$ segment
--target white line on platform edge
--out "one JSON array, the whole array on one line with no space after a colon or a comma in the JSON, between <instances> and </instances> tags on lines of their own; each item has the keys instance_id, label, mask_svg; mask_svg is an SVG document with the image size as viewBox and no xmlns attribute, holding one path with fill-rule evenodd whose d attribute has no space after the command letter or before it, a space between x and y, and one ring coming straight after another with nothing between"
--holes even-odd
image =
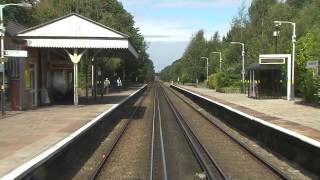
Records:
<instances>
[{"instance_id":1,"label":"white line on platform edge","mask_svg":"<svg viewBox=\"0 0 320 180\"><path fill-rule=\"evenodd\" d=\"M53 146L34 158L23 164L18 167L2 177L1 180L12 180L18 178L22 175L26 173L30 170L32 170L38 167L43 162L55 155L57 152L70 143L77 137L79 136L91 127L101 119L99 118L101 118L115 110L115 109L136 94L145 87L148 86L145 84L140 88L136 91L128 96L124 99L118 104L115 104L110 108L106 111L102 113L98 116L89 122L73 133Z\"/></svg>"},{"instance_id":2,"label":"white line on platform edge","mask_svg":"<svg viewBox=\"0 0 320 180\"><path fill-rule=\"evenodd\" d=\"M211 99L195 93L190 90L174 85L173 86L175 87L182 90L199 97L218 105L223 107L227 109L243 116L251 120L255 121L259 123L277 130L294 137L303 141L310 144L315 147L320 148L320 142L311 138L308 137L282 127L268 122L262 119L252 116L226 105Z\"/></svg>"}]
</instances>

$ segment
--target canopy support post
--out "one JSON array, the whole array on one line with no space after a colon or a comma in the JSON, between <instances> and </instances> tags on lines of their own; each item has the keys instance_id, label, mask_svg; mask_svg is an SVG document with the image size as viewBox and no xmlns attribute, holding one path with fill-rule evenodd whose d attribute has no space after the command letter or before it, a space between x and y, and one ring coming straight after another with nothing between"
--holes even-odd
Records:
<instances>
[{"instance_id":1,"label":"canopy support post","mask_svg":"<svg viewBox=\"0 0 320 180\"><path fill-rule=\"evenodd\" d=\"M73 67L74 73L74 105L78 105L78 63L80 62L81 58L83 55L87 50L88 49L86 49L79 54L78 53L78 49L74 48L76 49L73 49L73 54L72 54L66 49L64 49L69 56L74 65L74 69Z\"/></svg>"}]
</instances>

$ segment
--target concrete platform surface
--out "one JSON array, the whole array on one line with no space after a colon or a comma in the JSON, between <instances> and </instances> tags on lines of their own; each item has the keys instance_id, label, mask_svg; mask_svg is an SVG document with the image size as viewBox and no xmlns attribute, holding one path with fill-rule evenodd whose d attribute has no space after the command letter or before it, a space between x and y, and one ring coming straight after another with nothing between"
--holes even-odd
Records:
<instances>
[{"instance_id":1,"label":"concrete platform surface","mask_svg":"<svg viewBox=\"0 0 320 180\"><path fill-rule=\"evenodd\" d=\"M21 112L8 112L8 114L0 119L0 178L22 164L30 160L40 154L54 145L58 142L74 132L102 113L121 101L141 87L135 87L133 88L129 88L121 92L111 93L107 95L103 98L97 97L97 101L90 100L88 105L81 105L77 106L69 105L55 105L37 108L38 109Z\"/></svg>"},{"instance_id":2,"label":"concrete platform surface","mask_svg":"<svg viewBox=\"0 0 320 180\"><path fill-rule=\"evenodd\" d=\"M179 85L179 86L188 90L216 101L229 106L235 109L258 118L262 119L271 123L282 127L298 133L318 141L320 142L320 107L314 107L300 104L300 101L288 101L281 99L255 99L249 98L244 94L228 94L216 92L216 91L211 89L191 86Z\"/></svg>"}]
</instances>

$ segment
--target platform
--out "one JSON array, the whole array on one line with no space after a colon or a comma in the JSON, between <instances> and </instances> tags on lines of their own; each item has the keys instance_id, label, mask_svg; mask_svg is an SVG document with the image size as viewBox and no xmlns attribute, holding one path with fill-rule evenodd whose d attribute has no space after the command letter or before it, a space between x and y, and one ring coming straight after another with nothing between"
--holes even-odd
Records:
<instances>
[{"instance_id":1,"label":"platform","mask_svg":"<svg viewBox=\"0 0 320 180\"><path fill-rule=\"evenodd\" d=\"M243 112L247 114L261 119L268 122L303 135L320 142L320 108L311 106L303 105L300 100L292 101L288 101L281 99L255 99L249 98L244 94L228 94L216 92L216 91L211 89L191 86L179 85L181 87L203 96L231 107L239 111Z\"/></svg>"},{"instance_id":2,"label":"platform","mask_svg":"<svg viewBox=\"0 0 320 180\"><path fill-rule=\"evenodd\" d=\"M70 105L56 105L38 108L34 110L15 112L8 112L8 114L0 119L0 178L12 170L35 157L56 144L58 142L65 138L104 112L113 107L140 88L141 87L131 87L121 92L111 93L103 97L104 98L97 97L97 101L90 100L88 105L80 105L76 106Z\"/></svg>"}]
</instances>

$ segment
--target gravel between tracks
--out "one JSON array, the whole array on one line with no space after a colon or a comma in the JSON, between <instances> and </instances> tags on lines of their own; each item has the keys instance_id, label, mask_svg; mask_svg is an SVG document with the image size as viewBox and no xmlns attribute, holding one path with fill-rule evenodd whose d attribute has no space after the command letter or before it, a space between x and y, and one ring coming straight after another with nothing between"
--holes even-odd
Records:
<instances>
[{"instance_id":1,"label":"gravel between tracks","mask_svg":"<svg viewBox=\"0 0 320 180\"><path fill-rule=\"evenodd\" d=\"M149 143L151 139L150 135L153 111L153 95L150 90L146 97L143 101L140 108L135 116L131 121L125 133L121 138L105 165L100 174L99 179L147 179L149 170L149 157L150 147Z\"/></svg>"},{"instance_id":2,"label":"gravel between tracks","mask_svg":"<svg viewBox=\"0 0 320 180\"><path fill-rule=\"evenodd\" d=\"M104 153L109 149L113 142L115 138L119 133L120 129L122 129L128 119L121 119L110 132L107 137L103 140L98 148L92 155L80 170L73 178L75 180L77 180L90 179L91 175L98 166L99 162L103 159Z\"/></svg>"},{"instance_id":3,"label":"gravel between tracks","mask_svg":"<svg viewBox=\"0 0 320 180\"><path fill-rule=\"evenodd\" d=\"M168 179L180 179L185 180L198 179L197 174L202 173L200 166L191 150L189 145L175 119L175 117L164 97L164 96L160 95L159 100L160 104L160 108L162 123L164 140L164 144L166 156L167 163Z\"/></svg>"},{"instance_id":4,"label":"gravel between tracks","mask_svg":"<svg viewBox=\"0 0 320 180\"><path fill-rule=\"evenodd\" d=\"M177 94L185 100L192 106L196 108L200 112L211 120L217 123L227 131L237 138L237 139L246 144L260 156L267 160L274 165L281 168L281 170L293 179L312 179L316 177L302 170L297 168L296 165L292 164L292 162L289 162L284 159L282 159L275 154L271 154L273 153L271 151L270 153L266 147L262 147L257 143L254 141L249 139L233 129L229 127L206 111L199 106L195 103L181 94L177 93ZM195 123L198 128L201 128L201 132L205 131L206 128L204 128L206 127L205 123L201 123L197 122ZM211 126L209 122L208 121L207 126ZM210 132L206 133L212 134L211 130ZM198 127L200 126L205 126L203 127ZM207 138L210 136L206 136ZM191 116L186 116L189 117ZM203 133L206 134L205 132Z\"/></svg>"},{"instance_id":5,"label":"gravel between tracks","mask_svg":"<svg viewBox=\"0 0 320 180\"><path fill-rule=\"evenodd\" d=\"M272 171L268 169L242 148L231 140L219 130L211 125L211 124L200 115L194 111L191 107L187 106L183 101L167 90L168 94L173 102L176 106L185 119L185 120L189 122L191 126L195 131L198 135L200 139L208 149L209 151L214 157L227 176L231 179L281 179L272 172Z\"/></svg>"}]
</instances>

